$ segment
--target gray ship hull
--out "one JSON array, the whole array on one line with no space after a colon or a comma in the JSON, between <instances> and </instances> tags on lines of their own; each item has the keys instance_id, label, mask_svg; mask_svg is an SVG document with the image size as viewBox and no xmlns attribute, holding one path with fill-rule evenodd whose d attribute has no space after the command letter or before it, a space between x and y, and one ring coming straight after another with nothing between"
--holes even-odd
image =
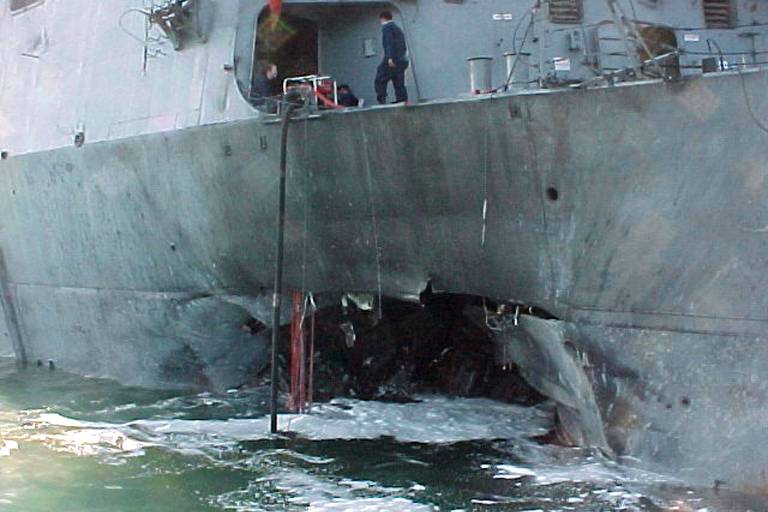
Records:
<instances>
[{"instance_id":1,"label":"gray ship hull","mask_svg":"<svg viewBox=\"0 0 768 512\"><path fill-rule=\"evenodd\" d=\"M473 294L542 308L560 320L549 323L528 317L501 337L519 350L517 358L530 380L560 403L564 425L575 438L617 455L636 455L699 482L759 486L764 482L768 417L768 359L763 339L768 333L768 300L763 292L768 276L767 136L750 116L768 120L767 74L725 75L672 84L656 82L589 91L563 91L350 112L294 122L291 127L286 286L322 292L363 291L413 298L430 283L435 290ZM0 162L0 245L6 260L5 328L31 362L53 360L59 368L143 386L231 386L266 363L266 338L242 330L249 317L264 318L273 267L279 125L249 120L19 156Z\"/></svg>"}]
</instances>

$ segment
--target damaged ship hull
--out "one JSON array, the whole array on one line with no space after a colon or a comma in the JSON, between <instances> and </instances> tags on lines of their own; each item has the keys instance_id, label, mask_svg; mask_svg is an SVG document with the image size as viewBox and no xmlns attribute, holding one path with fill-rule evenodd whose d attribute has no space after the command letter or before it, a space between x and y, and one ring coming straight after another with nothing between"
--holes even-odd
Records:
<instances>
[{"instance_id":1,"label":"damaged ship hull","mask_svg":"<svg viewBox=\"0 0 768 512\"><path fill-rule=\"evenodd\" d=\"M573 437L613 454L639 456L702 482L757 482L764 473L768 359L765 355L768 205L765 201L767 135L755 122L768 117L766 73L725 74L676 83L652 82L591 90L555 91L340 113L295 120L290 128L286 286L316 292L364 291L395 297L416 297L429 283L434 290L478 295L546 310L558 320L524 319L501 336L532 383L560 403L564 425ZM142 386L229 387L266 364L266 336L243 329L251 318L267 320L272 275L280 126L253 119L23 155L0 161L0 248L4 257L2 326L21 359Z\"/></svg>"}]
</instances>

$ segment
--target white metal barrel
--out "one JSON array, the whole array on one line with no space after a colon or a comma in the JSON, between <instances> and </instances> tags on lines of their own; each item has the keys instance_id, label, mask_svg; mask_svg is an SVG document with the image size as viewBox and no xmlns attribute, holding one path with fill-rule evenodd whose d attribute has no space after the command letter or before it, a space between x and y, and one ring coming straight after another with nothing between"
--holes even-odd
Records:
<instances>
[{"instance_id":1,"label":"white metal barrel","mask_svg":"<svg viewBox=\"0 0 768 512\"><path fill-rule=\"evenodd\" d=\"M530 84L530 53L524 52L510 52L504 54L506 63L506 75L505 80L508 90L518 90L527 89Z\"/></svg>"},{"instance_id":2,"label":"white metal barrel","mask_svg":"<svg viewBox=\"0 0 768 512\"><path fill-rule=\"evenodd\" d=\"M470 73L470 89L473 94L485 94L491 92L493 88L492 81L492 65L493 61L492 57L483 56L468 58Z\"/></svg>"}]
</instances>

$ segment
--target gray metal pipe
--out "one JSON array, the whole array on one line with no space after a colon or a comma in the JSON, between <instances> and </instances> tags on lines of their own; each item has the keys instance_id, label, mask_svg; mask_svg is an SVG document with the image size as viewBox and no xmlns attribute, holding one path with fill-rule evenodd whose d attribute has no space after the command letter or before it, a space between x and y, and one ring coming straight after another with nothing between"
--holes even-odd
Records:
<instances>
[{"instance_id":1,"label":"gray metal pipe","mask_svg":"<svg viewBox=\"0 0 768 512\"><path fill-rule=\"evenodd\" d=\"M278 380L277 361L280 321L281 302L283 282L286 194L287 156L287 147L290 117L297 105L289 102L285 107L282 119L282 127L280 153L280 168L279 201L277 217L277 236L273 296L273 312L271 354L271 372L270 429L271 433L277 433L278 429L277 420L277 388Z\"/></svg>"}]
</instances>

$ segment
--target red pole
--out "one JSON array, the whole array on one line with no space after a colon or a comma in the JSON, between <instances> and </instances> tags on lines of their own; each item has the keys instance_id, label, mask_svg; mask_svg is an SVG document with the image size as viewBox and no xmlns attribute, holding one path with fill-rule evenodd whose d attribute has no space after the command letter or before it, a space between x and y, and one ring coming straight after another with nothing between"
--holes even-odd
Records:
<instances>
[{"instance_id":1,"label":"red pole","mask_svg":"<svg viewBox=\"0 0 768 512\"><path fill-rule=\"evenodd\" d=\"M295 291L292 295L291 324L290 332L291 340L290 345L291 349L290 360L290 392L289 409L293 412L306 412L310 410L313 402L314 344L315 330L315 319L316 307L310 298L305 309L305 295L299 291ZM312 311L309 315L309 332L305 331L304 324L308 311Z\"/></svg>"},{"instance_id":2,"label":"red pole","mask_svg":"<svg viewBox=\"0 0 768 512\"><path fill-rule=\"evenodd\" d=\"M313 400L313 383L314 379L313 375L314 367L314 351L315 329L315 318L316 308L314 303L310 304L311 310L309 344L309 366L307 400L307 407L309 411L311 411Z\"/></svg>"},{"instance_id":3,"label":"red pole","mask_svg":"<svg viewBox=\"0 0 768 512\"><path fill-rule=\"evenodd\" d=\"M290 394L289 407L293 412L297 412L302 407L300 399L300 377L302 362L302 328L301 324L302 318L302 304L303 294L298 291L294 291L292 295L291 324L290 333L291 337L290 372Z\"/></svg>"}]
</instances>

